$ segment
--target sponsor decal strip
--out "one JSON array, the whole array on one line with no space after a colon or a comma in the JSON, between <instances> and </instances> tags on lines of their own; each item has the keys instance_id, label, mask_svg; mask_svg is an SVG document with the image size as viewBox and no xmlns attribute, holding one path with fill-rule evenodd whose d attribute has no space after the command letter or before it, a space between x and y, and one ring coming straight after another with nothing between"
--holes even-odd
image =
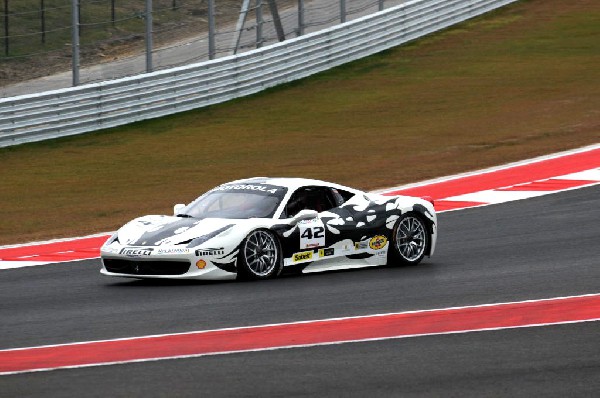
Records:
<instances>
[{"instance_id":1,"label":"sponsor decal strip","mask_svg":"<svg viewBox=\"0 0 600 398\"><path fill-rule=\"evenodd\" d=\"M529 198L592 185L600 184L600 144L581 149L471 173L454 176L386 190L380 193L392 195L429 196L435 200L435 207L438 212L455 210ZM107 234L59 241L34 243L8 247L0 247L0 269L6 269L95 258L99 257L99 248L110 235Z\"/></svg>"},{"instance_id":2,"label":"sponsor decal strip","mask_svg":"<svg viewBox=\"0 0 600 398\"><path fill-rule=\"evenodd\" d=\"M73 343L69 344L0 350L0 375L5 375L68 368L73 368L202 356L301 347L445 334L574 323L600 320L600 294L587 295L518 302L439 309L289 323L148 336L111 340Z\"/></svg>"}]
</instances>

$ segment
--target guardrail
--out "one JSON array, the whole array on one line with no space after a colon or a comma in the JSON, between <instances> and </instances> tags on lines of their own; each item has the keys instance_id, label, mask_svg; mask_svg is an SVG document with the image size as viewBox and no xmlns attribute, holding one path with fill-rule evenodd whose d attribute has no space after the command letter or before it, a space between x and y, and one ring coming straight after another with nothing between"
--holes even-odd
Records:
<instances>
[{"instance_id":1,"label":"guardrail","mask_svg":"<svg viewBox=\"0 0 600 398\"><path fill-rule=\"evenodd\" d=\"M89 132L203 107L259 92L264 89L305 77L407 42L511 3L517 0L415 0L341 25L242 54L172 69L115 80L29 95L0 99L0 147Z\"/></svg>"}]
</instances>

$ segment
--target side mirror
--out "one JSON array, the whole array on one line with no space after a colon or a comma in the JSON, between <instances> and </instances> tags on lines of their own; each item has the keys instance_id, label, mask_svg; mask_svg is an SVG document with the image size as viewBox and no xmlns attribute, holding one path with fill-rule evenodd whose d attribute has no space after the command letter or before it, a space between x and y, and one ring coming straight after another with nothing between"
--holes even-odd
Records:
<instances>
[{"instance_id":1,"label":"side mirror","mask_svg":"<svg viewBox=\"0 0 600 398\"><path fill-rule=\"evenodd\" d=\"M176 204L173 209L174 215L176 215L180 213L186 206L185 204Z\"/></svg>"},{"instance_id":2,"label":"side mirror","mask_svg":"<svg viewBox=\"0 0 600 398\"><path fill-rule=\"evenodd\" d=\"M294 222L298 222L304 220L313 219L317 217L318 216L318 212L314 210L311 210L305 209L303 210L302 210L298 213L292 218Z\"/></svg>"}]
</instances>

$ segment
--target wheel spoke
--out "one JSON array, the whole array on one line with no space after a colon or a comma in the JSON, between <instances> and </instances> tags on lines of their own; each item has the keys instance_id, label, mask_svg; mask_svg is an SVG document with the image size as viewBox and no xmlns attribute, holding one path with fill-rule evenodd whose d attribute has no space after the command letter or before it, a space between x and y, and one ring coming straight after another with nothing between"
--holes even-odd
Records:
<instances>
[{"instance_id":1,"label":"wheel spoke","mask_svg":"<svg viewBox=\"0 0 600 398\"><path fill-rule=\"evenodd\" d=\"M265 276L272 272L277 265L278 257L276 242L274 237L266 231L258 230L250 234L247 238L244 252L247 266L248 266L249 270L257 276Z\"/></svg>"},{"instance_id":2,"label":"wheel spoke","mask_svg":"<svg viewBox=\"0 0 600 398\"><path fill-rule=\"evenodd\" d=\"M396 231L396 247L398 252L405 260L413 262L417 260L422 256L426 246L426 234L423 222L415 216L409 216L402 219L399 224Z\"/></svg>"}]
</instances>

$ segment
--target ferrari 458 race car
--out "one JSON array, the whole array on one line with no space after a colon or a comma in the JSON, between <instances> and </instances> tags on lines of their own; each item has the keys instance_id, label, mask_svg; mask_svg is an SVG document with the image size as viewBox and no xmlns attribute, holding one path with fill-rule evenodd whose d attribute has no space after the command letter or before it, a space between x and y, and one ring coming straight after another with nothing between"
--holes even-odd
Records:
<instances>
[{"instance_id":1,"label":"ferrari 458 race car","mask_svg":"<svg viewBox=\"0 0 600 398\"><path fill-rule=\"evenodd\" d=\"M309 272L390 264L403 264L416 265L426 256L433 255L437 236L437 219L432 203L424 199L404 196L382 196L327 182L296 178L265 178L261 177L236 181L218 186L187 205L174 205L174 216L160 215L149 215L132 220L110 237L101 249L102 273L111 276L143 278L200 279L263 279L275 277L283 272Z\"/></svg>"}]
</instances>

